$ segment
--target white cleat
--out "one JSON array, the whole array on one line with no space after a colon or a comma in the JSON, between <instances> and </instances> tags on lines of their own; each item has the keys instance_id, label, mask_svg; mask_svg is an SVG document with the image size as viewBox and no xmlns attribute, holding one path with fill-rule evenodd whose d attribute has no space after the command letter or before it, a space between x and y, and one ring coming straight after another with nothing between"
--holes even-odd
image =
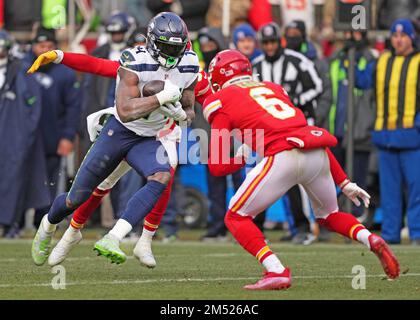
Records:
<instances>
[{"instance_id":1,"label":"white cleat","mask_svg":"<svg viewBox=\"0 0 420 320\"><path fill-rule=\"evenodd\" d=\"M65 260L67 256L74 246L78 244L82 239L82 235L80 230L74 230L69 227L63 235L59 242L57 244L52 251L48 259L48 265L53 266L60 264Z\"/></svg>"},{"instance_id":2,"label":"white cleat","mask_svg":"<svg viewBox=\"0 0 420 320\"><path fill-rule=\"evenodd\" d=\"M149 268L153 268L156 266L156 262L152 252L151 245L151 241L144 240L140 239L137 243L133 251L134 256L139 259L140 263L145 266Z\"/></svg>"}]
</instances>

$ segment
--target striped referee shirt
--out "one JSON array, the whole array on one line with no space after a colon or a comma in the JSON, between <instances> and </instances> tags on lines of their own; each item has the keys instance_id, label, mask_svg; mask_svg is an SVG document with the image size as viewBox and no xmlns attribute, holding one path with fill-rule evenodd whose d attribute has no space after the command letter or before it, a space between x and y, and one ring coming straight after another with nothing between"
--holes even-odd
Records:
<instances>
[{"instance_id":1,"label":"striped referee shirt","mask_svg":"<svg viewBox=\"0 0 420 320\"><path fill-rule=\"evenodd\" d=\"M314 110L316 107L316 99L321 93L323 88L321 79L316 70L314 63L300 53L289 49L283 49L279 58L273 62L270 62L265 58L255 64L253 68L254 77L260 81L268 81L282 85L289 95L291 99L297 107L301 108L307 118L315 118Z\"/></svg>"}]
</instances>

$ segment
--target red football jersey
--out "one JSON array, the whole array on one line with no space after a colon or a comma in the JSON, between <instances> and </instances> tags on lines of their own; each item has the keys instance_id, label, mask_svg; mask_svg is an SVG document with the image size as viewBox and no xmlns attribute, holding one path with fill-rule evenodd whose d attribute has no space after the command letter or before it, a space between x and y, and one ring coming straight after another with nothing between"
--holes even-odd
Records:
<instances>
[{"instance_id":1,"label":"red football jersey","mask_svg":"<svg viewBox=\"0 0 420 320\"><path fill-rule=\"evenodd\" d=\"M204 102L203 111L205 117L211 125L214 118L219 114L224 114L229 121L229 125L230 129L239 129L243 135L252 134L252 146L249 146L255 151L262 153L260 148L264 147L263 156L269 156L285 150L289 150L294 148L285 140L285 134L296 128L304 127L308 124L302 111L294 106L282 86L269 82L260 82L248 81L232 85L208 97ZM261 138L262 133L264 137L264 144L256 144Z\"/></svg>"},{"instance_id":2,"label":"red football jersey","mask_svg":"<svg viewBox=\"0 0 420 320\"><path fill-rule=\"evenodd\" d=\"M207 97L211 95L212 93L207 73L203 70L201 70L198 74L197 83L195 89L195 98L198 103L202 105Z\"/></svg>"}]
</instances>

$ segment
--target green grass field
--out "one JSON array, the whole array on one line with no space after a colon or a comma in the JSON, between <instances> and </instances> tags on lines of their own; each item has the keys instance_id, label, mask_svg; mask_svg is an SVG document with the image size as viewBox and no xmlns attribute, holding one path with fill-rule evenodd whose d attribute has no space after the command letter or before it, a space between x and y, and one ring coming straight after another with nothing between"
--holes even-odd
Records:
<instances>
[{"instance_id":1,"label":"green grass field","mask_svg":"<svg viewBox=\"0 0 420 320\"><path fill-rule=\"evenodd\" d=\"M97 257L92 250L94 240L84 240L71 254L70 258L63 263L66 271L66 288L62 290L52 289L51 282L55 275L47 265L40 267L34 265L30 256L30 240L0 241L0 299L180 299L358 299L420 299L420 248L406 245L392 247L401 262L402 277L394 281L386 280L382 269L376 257L360 244L346 244L340 239L338 244L316 244L306 247L287 244L274 243L270 246L280 257L284 264L291 267L293 276L293 285L289 290L273 292L250 292L242 289L243 285L253 282L260 278L262 270L255 259L234 243L208 244L195 241L187 241L165 244L156 240L154 250L158 265L155 269L147 269L139 265L138 261L131 256L134 244L124 243L122 247L130 256L126 263L119 265L112 264L102 257ZM366 267L366 290L356 290L352 288L352 268L355 264Z\"/></svg>"}]
</instances>

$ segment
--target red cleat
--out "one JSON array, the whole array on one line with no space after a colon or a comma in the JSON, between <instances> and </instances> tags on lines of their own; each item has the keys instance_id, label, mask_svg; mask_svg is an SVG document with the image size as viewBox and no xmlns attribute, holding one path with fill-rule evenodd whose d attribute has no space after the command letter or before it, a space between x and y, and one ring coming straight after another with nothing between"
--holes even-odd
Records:
<instances>
[{"instance_id":1,"label":"red cleat","mask_svg":"<svg viewBox=\"0 0 420 320\"><path fill-rule=\"evenodd\" d=\"M277 273L269 272L264 272L264 277L256 283L244 286L244 289L253 290L277 290L286 289L291 286L291 273L289 268L286 268L281 274Z\"/></svg>"},{"instance_id":2,"label":"red cleat","mask_svg":"<svg viewBox=\"0 0 420 320\"><path fill-rule=\"evenodd\" d=\"M369 237L370 246L371 250L379 259L382 265L385 272L390 279L394 279L398 277L400 272L399 262L385 241L380 237L372 233Z\"/></svg>"}]
</instances>

